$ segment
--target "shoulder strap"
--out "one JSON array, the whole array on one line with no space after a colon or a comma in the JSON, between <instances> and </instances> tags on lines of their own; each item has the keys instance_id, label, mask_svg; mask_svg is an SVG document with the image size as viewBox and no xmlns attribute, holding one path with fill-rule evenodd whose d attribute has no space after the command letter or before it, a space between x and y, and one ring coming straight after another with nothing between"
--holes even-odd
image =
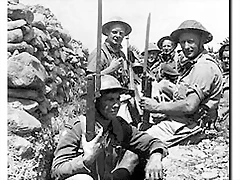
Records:
<instances>
[{"instance_id":1,"label":"shoulder strap","mask_svg":"<svg viewBox=\"0 0 240 180\"><path fill-rule=\"evenodd\" d=\"M103 44L102 49L101 49L107 59L110 60L112 59L112 57L105 44Z\"/></svg>"}]
</instances>

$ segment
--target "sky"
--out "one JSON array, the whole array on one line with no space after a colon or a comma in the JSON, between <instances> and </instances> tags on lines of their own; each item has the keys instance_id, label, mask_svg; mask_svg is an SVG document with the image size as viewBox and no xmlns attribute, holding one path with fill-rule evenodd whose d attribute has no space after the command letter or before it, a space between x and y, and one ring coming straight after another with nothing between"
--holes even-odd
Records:
<instances>
[{"instance_id":1,"label":"sky","mask_svg":"<svg viewBox=\"0 0 240 180\"><path fill-rule=\"evenodd\" d=\"M219 49L219 43L223 41L227 37L229 37L229 0L102 0L102 25L114 16L120 16L131 25L132 31L129 37L129 43L136 46L140 51L144 51L145 43L146 27L148 14L151 13L151 21L149 42L157 42L162 37L171 34L183 21L192 19L201 22L205 28L213 34L213 41L207 45L217 50ZM47 8L47 6L61 23L64 29L68 31L73 38L82 42L84 46L88 48L90 52L97 46L97 0L21 0L20 2L27 5L40 4ZM103 41L107 37L102 36Z\"/></svg>"}]
</instances>

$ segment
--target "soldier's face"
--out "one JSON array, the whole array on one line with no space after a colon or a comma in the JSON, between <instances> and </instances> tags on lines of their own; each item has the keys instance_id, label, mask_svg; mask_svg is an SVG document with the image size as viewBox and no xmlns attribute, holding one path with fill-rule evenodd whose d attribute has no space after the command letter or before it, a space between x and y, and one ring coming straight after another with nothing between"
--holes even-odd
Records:
<instances>
[{"instance_id":1,"label":"soldier's face","mask_svg":"<svg viewBox=\"0 0 240 180\"><path fill-rule=\"evenodd\" d=\"M120 93L118 92L108 92L110 93L106 93L102 94L99 100L98 108L100 112L107 120L111 120L116 118L118 111L120 107Z\"/></svg>"},{"instance_id":2,"label":"soldier's face","mask_svg":"<svg viewBox=\"0 0 240 180\"><path fill-rule=\"evenodd\" d=\"M222 67L224 71L229 70L229 51L223 51L222 60Z\"/></svg>"},{"instance_id":3,"label":"soldier's face","mask_svg":"<svg viewBox=\"0 0 240 180\"><path fill-rule=\"evenodd\" d=\"M201 51L200 47L202 47L202 45L201 40L199 35L194 33L188 32L181 34L179 38L179 42L180 44L185 57L189 59L193 59L196 58Z\"/></svg>"},{"instance_id":4,"label":"soldier's face","mask_svg":"<svg viewBox=\"0 0 240 180\"><path fill-rule=\"evenodd\" d=\"M153 62L156 58L158 54L158 52L156 51L149 51L148 54L148 60L149 62Z\"/></svg>"},{"instance_id":5,"label":"soldier's face","mask_svg":"<svg viewBox=\"0 0 240 180\"><path fill-rule=\"evenodd\" d=\"M174 48L174 43L172 41L168 40L164 40L162 44L162 49L163 53L168 54L171 52L172 52L172 51Z\"/></svg>"},{"instance_id":6,"label":"soldier's face","mask_svg":"<svg viewBox=\"0 0 240 180\"><path fill-rule=\"evenodd\" d=\"M108 36L108 38L109 42L113 44L114 45L120 45L122 42L125 35L125 30L124 26L123 26L120 24L116 24L114 25L110 28L110 30Z\"/></svg>"}]
</instances>

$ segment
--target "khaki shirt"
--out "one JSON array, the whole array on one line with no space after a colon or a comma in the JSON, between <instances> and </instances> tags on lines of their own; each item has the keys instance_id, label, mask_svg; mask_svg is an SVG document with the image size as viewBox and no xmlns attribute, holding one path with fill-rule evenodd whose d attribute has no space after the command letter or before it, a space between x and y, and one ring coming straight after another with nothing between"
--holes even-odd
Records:
<instances>
[{"instance_id":1,"label":"khaki shirt","mask_svg":"<svg viewBox=\"0 0 240 180\"><path fill-rule=\"evenodd\" d=\"M212 57L208 55L206 50L204 50L200 55L193 60L193 64L180 78L177 84L178 88L178 92L180 92L181 98L179 99L183 99L190 93L195 92L198 96L201 102L199 108L204 105L208 107L209 109L209 115L210 113L212 118L215 118L217 114L217 110L220 100L222 91L223 83L223 78L222 73L220 68L217 64L212 58ZM188 120L198 119L201 116L197 113L193 114L195 115L187 115L183 118L181 117L182 120L186 122ZM175 96L176 100L179 98Z\"/></svg>"},{"instance_id":2,"label":"khaki shirt","mask_svg":"<svg viewBox=\"0 0 240 180\"><path fill-rule=\"evenodd\" d=\"M104 70L105 69L110 66L110 64L113 59L113 58L117 58L117 59L121 57L125 60L119 69L111 73L110 75L114 76L119 81L122 86L127 87L130 81L129 77L129 73L127 68L128 66L125 55L121 49L121 47L120 46L118 50L114 50L107 41L102 44L101 54L101 58L99 62L100 71ZM89 72L96 72L96 63L97 53L97 49L96 49L89 55L88 59L87 70Z\"/></svg>"}]
</instances>

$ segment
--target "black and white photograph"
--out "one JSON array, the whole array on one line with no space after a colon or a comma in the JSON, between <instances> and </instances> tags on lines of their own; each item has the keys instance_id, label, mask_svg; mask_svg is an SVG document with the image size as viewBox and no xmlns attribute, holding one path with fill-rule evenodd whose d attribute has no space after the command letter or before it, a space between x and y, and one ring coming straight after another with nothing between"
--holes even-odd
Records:
<instances>
[{"instance_id":1,"label":"black and white photograph","mask_svg":"<svg viewBox=\"0 0 240 180\"><path fill-rule=\"evenodd\" d=\"M238 179L232 176L232 169L237 170L231 160L236 160L232 146L238 144L238 135L234 134L233 121L238 121L232 113L232 99L236 99L232 90L233 81L238 84L237 76L233 76L232 71L238 66L233 61L233 43L238 37L231 34L235 26L234 1L224 0L7 0L1 8L6 15L1 17L1 24L6 24L1 29L1 40L4 44L1 53L2 60L6 62L6 69L3 73L6 81L6 94L1 101L8 101L4 106L7 112L2 125L6 127L5 153L6 163L2 165L6 172L5 177L9 180L221 180ZM2 38L3 33L7 36Z\"/></svg>"}]
</instances>

